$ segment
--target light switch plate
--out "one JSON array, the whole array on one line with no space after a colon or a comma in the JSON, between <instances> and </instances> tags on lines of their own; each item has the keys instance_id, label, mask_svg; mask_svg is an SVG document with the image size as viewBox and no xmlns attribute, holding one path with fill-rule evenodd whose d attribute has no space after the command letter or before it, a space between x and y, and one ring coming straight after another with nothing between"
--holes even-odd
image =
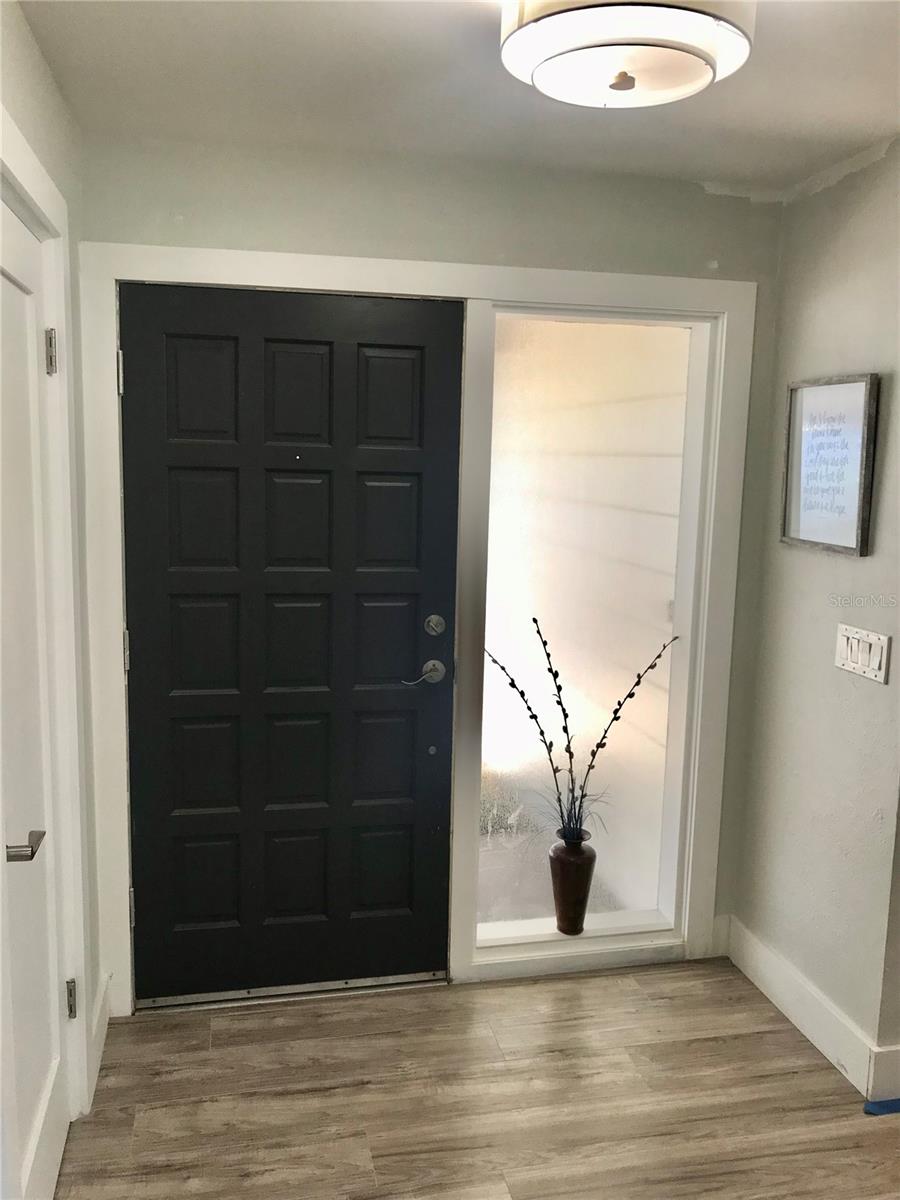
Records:
<instances>
[{"instance_id":1,"label":"light switch plate","mask_svg":"<svg viewBox=\"0 0 900 1200\"><path fill-rule=\"evenodd\" d=\"M891 637L839 623L837 633L835 665L840 668L884 684L887 684L888 662L890 653Z\"/></svg>"}]
</instances>

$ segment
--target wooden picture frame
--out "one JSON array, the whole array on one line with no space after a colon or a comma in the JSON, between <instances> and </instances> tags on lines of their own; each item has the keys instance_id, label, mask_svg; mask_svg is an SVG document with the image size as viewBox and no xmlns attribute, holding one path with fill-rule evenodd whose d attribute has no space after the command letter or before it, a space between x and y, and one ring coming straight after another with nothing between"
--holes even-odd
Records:
<instances>
[{"instance_id":1,"label":"wooden picture frame","mask_svg":"<svg viewBox=\"0 0 900 1200\"><path fill-rule=\"evenodd\" d=\"M868 555L877 411L880 377L876 373L813 379L789 384L787 396L781 518L781 542L860 557Z\"/></svg>"}]
</instances>

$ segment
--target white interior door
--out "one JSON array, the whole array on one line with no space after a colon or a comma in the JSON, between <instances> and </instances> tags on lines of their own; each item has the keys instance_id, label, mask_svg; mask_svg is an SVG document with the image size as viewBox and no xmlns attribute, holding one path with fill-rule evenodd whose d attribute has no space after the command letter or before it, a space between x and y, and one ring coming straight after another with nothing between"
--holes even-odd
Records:
<instances>
[{"instance_id":1,"label":"white interior door","mask_svg":"<svg viewBox=\"0 0 900 1200\"><path fill-rule=\"evenodd\" d=\"M2 393L0 397L0 557L3 561L0 588L0 819L4 846L0 899L2 922L0 1049L2 1073L2 1197L6 1200L50 1200L69 1123L61 1023L66 1019L63 981L60 977L57 902L54 864L56 857L51 789L45 580L50 565L44 561L41 504L41 467L40 410L43 363L41 303L42 255L40 243L3 204L0 279L2 290ZM33 830L47 835L32 859L8 848L27 845Z\"/></svg>"}]
</instances>

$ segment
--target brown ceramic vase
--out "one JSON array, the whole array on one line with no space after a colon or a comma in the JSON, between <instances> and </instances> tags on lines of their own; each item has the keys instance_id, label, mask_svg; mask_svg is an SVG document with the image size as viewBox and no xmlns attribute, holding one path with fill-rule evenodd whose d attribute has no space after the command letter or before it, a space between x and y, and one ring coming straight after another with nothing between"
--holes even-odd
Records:
<instances>
[{"instance_id":1,"label":"brown ceramic vase","mask_svg":"<svg viewBox=\"0 0 900 1200\"><path fill-rule=\"evenodd\" d=\"M558 930L565 935L577 935L582 933L596 857L594 848L586 844L591 834L583 829L578 840L564 840L562 830L557 830L557 836L563 839L555 843L549 851L551 875Z\"/></svg>"}]
</instances>

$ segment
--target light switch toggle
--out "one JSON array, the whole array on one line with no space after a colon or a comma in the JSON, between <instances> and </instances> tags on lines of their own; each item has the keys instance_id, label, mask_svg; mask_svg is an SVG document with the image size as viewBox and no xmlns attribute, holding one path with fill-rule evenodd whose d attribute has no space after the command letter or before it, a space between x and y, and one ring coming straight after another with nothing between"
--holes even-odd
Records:
<instances>
[{"instance_id":1,"label":"light switch toggle","mask_svg":"<svg viewBox=\"0 0 900 1200\"><path fill-rule=\"evenodd\" d=\"M880 634L839 623L837 633L835 665L840 668L863 676L877 682L887 683L887 671L891 639L889 635Z\"/></svg>"}]
</instances>

